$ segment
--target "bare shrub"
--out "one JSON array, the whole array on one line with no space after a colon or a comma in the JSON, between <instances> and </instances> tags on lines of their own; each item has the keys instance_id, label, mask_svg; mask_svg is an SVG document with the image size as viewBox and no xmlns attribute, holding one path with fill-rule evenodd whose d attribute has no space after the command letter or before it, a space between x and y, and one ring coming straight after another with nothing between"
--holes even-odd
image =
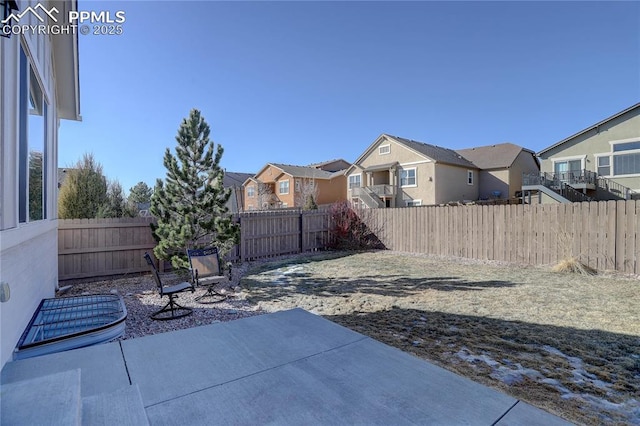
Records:
<instances>
[{"instance_id":1,"label":"bare shrub","mask_svg":"<svg viewBox=\"0 0 640 426\"><path fill-rule=\"evenodd\" d=\"M366 223L370 224L374 222L365 218L370 215L369 209L354 209L348 201L340 201L333 204L330 209L332 228L331 226L332 235L331 244L332 248L353 250L368 249L381 249L385 248L377 236L375 231Z\"/></svg>"}]
</instances>

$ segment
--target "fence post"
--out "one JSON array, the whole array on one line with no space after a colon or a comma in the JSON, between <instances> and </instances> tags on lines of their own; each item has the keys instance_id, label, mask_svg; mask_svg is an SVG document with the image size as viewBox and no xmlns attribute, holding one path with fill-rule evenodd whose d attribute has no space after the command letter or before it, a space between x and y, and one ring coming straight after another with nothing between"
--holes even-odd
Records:
<instances>
[{"instance_id":1,"label":"fence post","mask_svg":"<svg viewBox=\"0 0 640 426\"><path fill-rule=\"evenodd\" d=\"M300 238L299 236L300 253L304 252L304 212L300 210L299 219L299 228Z\"/></svg>"}]
</instances>

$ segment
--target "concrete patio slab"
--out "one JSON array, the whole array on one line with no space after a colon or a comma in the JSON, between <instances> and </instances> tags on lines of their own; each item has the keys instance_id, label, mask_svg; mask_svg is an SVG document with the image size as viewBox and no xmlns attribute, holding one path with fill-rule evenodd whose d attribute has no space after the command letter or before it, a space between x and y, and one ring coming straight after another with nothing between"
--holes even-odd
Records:
<instances>
[{"instance_id":1,"label":"concrete patio slab","mask_svg":"<svg viewBox=\"0 0 640 426\"><path fill-rule=\"evenodd\" d=\"M138 387L133 385L111 392L87 397L82 399L82 424L87 425L99 425L138 426L145 426L149 424Z\"/></svg>"},{"instance_id":2,"label":"concrete patio slab","mask_svg":"<svg viewBox=\"0 0 640 426\"><path fill-rule=\"evenodd\" d=\"M147 408L148 417L152 424L171 425L176 424L170 413L184 413L182 420L187 424L206 424L211 421L222 424L469 424L491 425L513 406L517 400L370 339L365 339L227 383L216 386Z\"/></svg>"},{"instance_id":3,"label":"concrete patio slab","mask_svg":"<svg viewBox=\"0 0 640 426\"><path fill-rule=\"evenodd\" d=\"M2 384L11 383L42 376L78 369L82 371L81 380L82 398L100 393L114 391L130 384L119 342L117 342L94 346L6 363L0 376Z\"/></svg>"},{"instance_id":4,"label":"concrete patio slab","mask_svg":"<svg viewBox=\"0 0 640 426\"><path fill-rule=\"evenodd\" d=\"M138 384L146 406L155 404L272 368L350 343L364 339L362 335L298 309L295 310L248 318L242 320L160 334L121 342L132 382Z\"/></svg>"},{"instance_id":5,"label":"concrete patio slab","mask_svg":"<svg viewBox=\"0 0 640 426\"><path fill-rule=\"evenodd\" d=\"M5 425L72 425L79 424L82 405L80 393L80 378L81 374L79 369L68 371L8 384L3 384L0 390L0 424Z\"/></svg>"},{"instance_id":6,"label":"concrete patio slab","mask_svg":"<svg viewBox=\"0 0 640 426\"><path fill-rule=\"evenodd\" d=\"M87 398L87 411L83 416L83 423L92 424L101 421L100 407L122 403L123 396L116 391L131 384L139 388L139 399L151 424L181 425L186 424L398 424L470 424L474 425L567 424L561 419L502 393L479 384L300 309L287 311L129 340L9 363L2 371L2 385L53 372L81 368L82 395L93 394L97 397ZM124 418L135 417L135 413L127 414L125 409ZM129 401L137 398L124 396Z\"/></svg>"}]
</instances>

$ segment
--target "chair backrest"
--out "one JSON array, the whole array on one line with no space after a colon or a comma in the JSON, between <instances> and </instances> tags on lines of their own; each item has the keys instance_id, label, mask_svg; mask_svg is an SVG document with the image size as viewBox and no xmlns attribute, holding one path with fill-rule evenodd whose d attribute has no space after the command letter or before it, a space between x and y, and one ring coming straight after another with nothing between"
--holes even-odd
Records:
<instances>
[{"instance_id":1,"label":"chair backrest","mask_svg":"<svg viewBox=\"0 0 640 426\"><path fill-rule=\"evenodd\" d=\"M219 254L216 247L209 247L211 248L197 249L188 249L187 252L192 272L195 276L197 270L197 275L202 278L210 276L218 276L223 274L220 267Z\"/></svg>"},{"instance_id":2,"label":"chair backrest","mask_svg":"<svg viewBox=\"0 0 640 426\"><path fill-rule=\"evenodd\" d=\"M160 294L163 295L163 286L157 269L156 268L152 258L148 252L145 252L145 253L144 257L152 272L153 277L158 287Z\"/></svg>"}]
</instances>

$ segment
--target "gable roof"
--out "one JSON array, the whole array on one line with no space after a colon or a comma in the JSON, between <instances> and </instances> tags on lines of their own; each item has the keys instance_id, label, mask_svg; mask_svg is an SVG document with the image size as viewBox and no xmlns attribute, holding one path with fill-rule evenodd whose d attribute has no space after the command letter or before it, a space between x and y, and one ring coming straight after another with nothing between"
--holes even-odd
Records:
<instances>
[{"instance_id":1,"label":"gable roof","mask_svg":"<svg viewBox=\"0 0 640 426\"><path fill-rule=\"evenodd\" d=\"M480 169L487 169L506 168L511 167L517 157L522 151L529 152L533 157L535 153L531 151L511 143L501 143L492 145L456 150L461 155Z\"/></svg>"},{"instance_id":2,"label":"gable roof","mask_svg":"<svg viewBox=\"0 0 640 426\"><path fill-rule=\"evenodd\" d=\"M254 175L249 173L233 172L229 172L225 171L223 181L223 187L238 187L243 185L245 181Z\"/></svg>"},{"instance_id":3,"label":"gable roof","mask_svg":"<svg viewBox=\"0 0 640 426\"><path fill-rule=\"evenodd\" d=\"M450 149L391 135L383 133L371 144L345 172L346 174L353 170L354 166L361 163L383 139L394 141L399 144L404 146L422 157L439 163L472 168L478 168L456 152Z\"/></svg>"},{"instance_id":4,"label":"gable roof","mask_svg":"<svg viewBox=\"0 0 640 426\"><path fill-rule=\"evenodd\" d=\"M416 151L433 160L437 163L442 163L459 166L476 168L475 165L455 151L451 149L429 144L395 136L391 136L385 134L385 136L394 140L399 143L404 145L413 150Z\"/></svg>"},{"instance_id":5,"label":"gable roof","mask_svg":"<svg viewBox=\"0 0 640 426\"><path fill-rule=\"evenodd\" d=\"M271 165L294 177L306 178L323 179L331 179L333 173L313 167L307 166L299 166L283 164L273 163L268 163Z\"/></svg>"},{"instance_id":6,"label":"gable roof","mask_svg":"<svg viewBox=\"0 0 640 426\"><path fill-rule=\"evenodd\" d=\"M337 158L339 159L334 159L318 163L313 163L308 166L320 169L331 172L335 172L342 171L346 169L352 164L341 158Z\"/></svg>"},{"instance_id":7,"label":"gable roof","mask_svg":"<svg viewBox=\"0 0 640 426\"><path fill-rule=\"evenodd\" d=\"M609 122L623 115L633 111L640 108L640 103L638 103L605 119L593 125L586 128L581 131L562 140L553 145L542 150L537 153L538 156L559 146L577 137Z\"/></svg>"}]
</instances>

